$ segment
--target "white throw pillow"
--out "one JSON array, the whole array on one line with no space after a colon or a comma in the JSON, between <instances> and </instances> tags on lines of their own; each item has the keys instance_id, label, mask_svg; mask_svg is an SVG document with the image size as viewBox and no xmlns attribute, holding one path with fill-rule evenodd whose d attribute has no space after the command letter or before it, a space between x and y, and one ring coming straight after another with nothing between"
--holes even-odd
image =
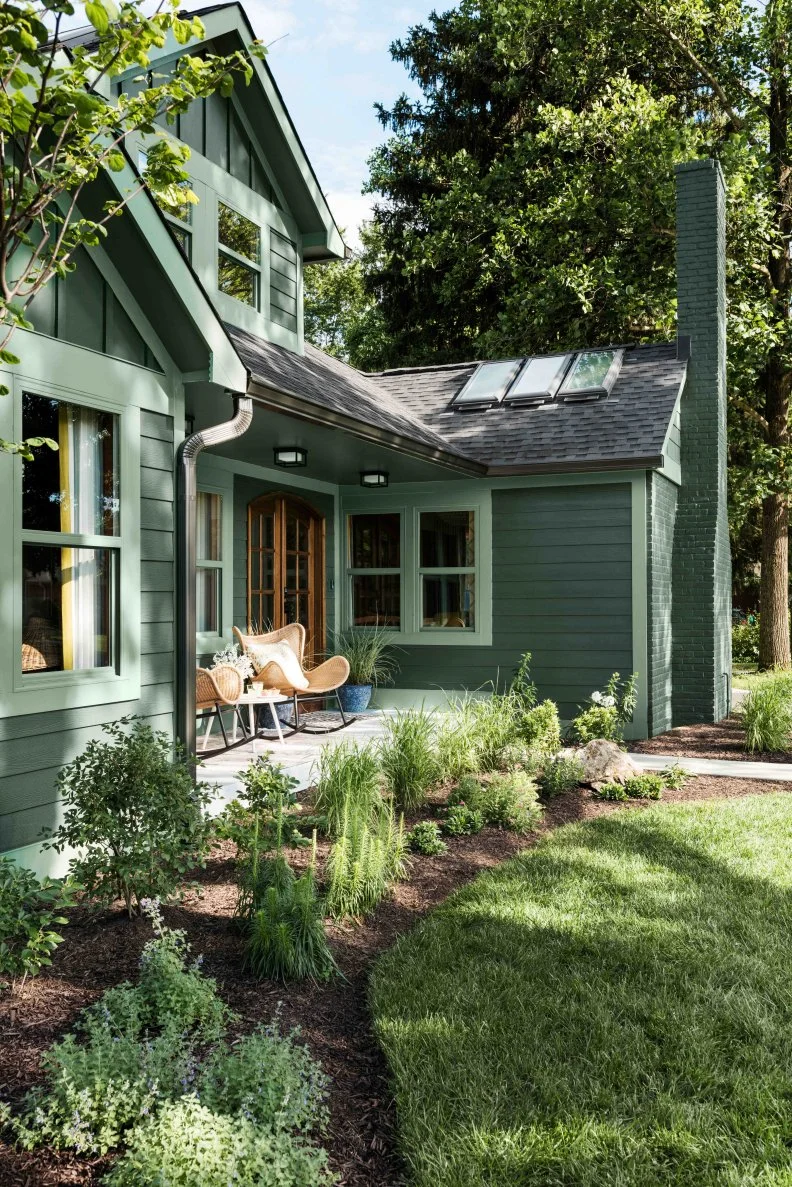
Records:
<instances>
[{"instance_id":1,"label":"white throw pillow","mask_svg":"<svg viewBox=\"0 0 792 1187\"><path fill-rule=\"evenodd\" d=\"M257 674L270 662L277 662L290 686L299 690L309 689L309 682L303 673L297 656L288 644L281 642L268 644L249 644L246 649L255 669Z\"/></svg>"}]
</instances>

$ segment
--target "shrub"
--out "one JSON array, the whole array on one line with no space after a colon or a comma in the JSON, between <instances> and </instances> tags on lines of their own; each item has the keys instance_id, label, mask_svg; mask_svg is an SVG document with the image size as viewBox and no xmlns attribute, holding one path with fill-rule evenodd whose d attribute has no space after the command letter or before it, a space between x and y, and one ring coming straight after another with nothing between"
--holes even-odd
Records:
<instances>
[{"instance_id":1,"label":"shrub","mask_svg":"<svg viewBox=\"0 0 792 1187\"><path fill-rule=\"evenodd\" d=\"M473 809L462 803L451 805L447 810L445 818L442 823L442 830L448 835L457 836L478 834L483 827L483 819L481 811Z\"/></svg>"},{"instance_id":2,"label":"shrub","mask_svg":"<svg viewBox=\"0 0 792 1187\"><path fill-rule=\"evenodd\" d=\"M561 744L561 727L556 703L548 699L523 713L519 718L518 727L520 738L531 749L550 754L557 752Z\"/></svg>"},{"instance_id":3,"label":"shrub","mask_svg":"<svg viewBox=\"0 0 792 1187\"><path fill-rule=\"evenodd\" d=\"M695 776L683 768L677 763L673 763L661 773L662 780L665 787L671 790L681 790L687 783L691 779L695 778Z\"/></svg>"},{"instance_id":4,"label":"shrub","mask_svg":"<svg viewBox=\"0 0 792 1187\"><path fill-rule=\"evenodd\" d=\"M759 659L759 634L760 624L759 615L749 617L746 621L732 624L732 659L738 663L757 663Z\"/></svg>"},{"instance_id":5,"label":"shrub","mask_svg":"<svg viewBox=\"0 0 792 1187\"><path fill-rule=\"evenodd\" d=\"M170 740L138 720L127 733L124 721L104 726L109 741L91 740L81 755L61 770L57 783L65 807L63 823L46 846L60 853L68 847L79 853L70 861L70 871L88 896L106 905L121 897L130 916L145 897L169 900L181 889L186 871L205 862L209 830L203 811L209 798L204 785L194 785L189 767L178 753L174 758Z\"/></svg>"},{"instance_id":6,"label":"shrub","mask_svg":"<svg viewBox=\"0 0 792 1187\"><path fill-rule=\"evenodd\" d=\"M546 763L539 778L540 792L545 799L551 799L559 795L572 790L582 782L585 772L582 762L577 757L558 754Z\"/></svg>"},{"instance_id":7,"label":"shrub","mask_svg":"<svg viewBox=\"0 0 792 1187\"><path fill-rule=\"evenodd\" d=\"M385 737L380 748L380 763L387 785L397 806L407 812L415 812L425 803L427 792L442 774L438 760L435 738L434 713L421 709L397 713L385 721Z\"/></svg>"},{"instance_id":8,"label":"shrub","mask_svg":"<svg viewBox=\"0 0 792 1187\"><path fill-rule=\"evenodd\" d=\"M428 856L440 855L447 852L447 846L442 839L438 825L432 821L421 821L415 825L411 831L407 834L405 839L409 849L413 852Z\"/></svg>"},{"instance_id":9,"label":"shrub","mask_svg":"<svg viewBox=\"0 0 792 1187\"><path fill-rule=\"evenodd\" d=\"M336 837L341 829L346 805L367 815L376 809L381 800L380 783L379 756L373 746L360 747L348 742L337 746L324 746L319 760L318 777L314 794L314 804L316 811L326 820L326 832L332 837Z\"/></svg>"},{"instance_id":10,"label":"shrub","mask_svg":"<svg viewBox=\"0 0 792 1187\"><path fill-rule=\"evenodd\" d=\"M280 1131L270 1131L241 1116L234 1117L214 1112L191 1094L163 1107L153 1119L137 1126L131 1135L127 1151L104 1181L111 1187L150 1187L153 1183L177 1187L227 1187L229 1183L239 1183L249 1187L316 1187L333 1182L325 1152Z\"/></svg>"},{"instance_id":11,"label":"shrub","mask_svg":"<svg viewBox=\"0 0 792 1187\"><path fill-rule=\"evenodd\" d=\"M750 689L743 705L743 724L745 732L744 749L749 752L781 752L789 749L792 730L792 693L788 676L782 676Z\"/></svg>"},{"instance_id":12,"label":"shrub","mask_svg":"<svg viewBox=\"0 0 792 1187\"><path fill-rule=\"evenodd\" d=\"M542 810L537 801L536 787L532 779L522 771L515 771L507 774L497 774L483 782L471 777L463 779L456 790L449 798L449 807L464 806L480 814L483 824L521 833L531 831L541 819Z\"/></svg>"},{"instance_id":13,"label":"shrub","mask_svg":"<svg viewBox=\"0 0 792 1187\"><path fill-rule=\"evenodd\" d=\"M622 784L614 782L602 784L599 788L594 789L593 794L596 798L608 801L625 801L629 798L626 789Z\"/></svg>"},{"instance_id":14,"label":"shrub","mask_svg":"<svg viewBox=\"0 0 792 1187\"><path fill-rule=\"evenodd\" d=\"M402 878L406 871L406 844L402 819L397 825L392 810L384 805L372 818L347 806L341 832L331 850L327 864L328 882L326 905L330 914L337 918L363 916L373 910L387 891L391 883Z\"/></svg>"},{"instance_id":15,"label":"shrub","mask_svg":"<svg viewBox=\"0 0 792 1187\"><path fill-rule=\"evenodd\" d=\"M309 868L297 879L284 857L280 853L266 864L271 867L270 884L258 901L249 923L246 940L245 964L256 977L289 980L298 980L310 977L315 980L327 980L338 971L325 933L323 905L317 896L313 868Z\"/></svg>"},{"instance_id":16,"label":"shrub","mask_svg":"<svg viewBox=\"0 0 792 1187\"><path fill-rule=\"evenodd\" d=\"M626 779L623 784L612 782L603 785L593 793L600 799L607 800L623 801L629 798L657 800L661 798L664 786L664 780L661 776L649 773L645 773Z\"/></svg>"},{"instance_id":17,"label":"shrub","mask_svg":"<svg viewBox=\"0 0 792 1187\"><path fill-rule=\"evenodd\" d=\"M21 977L20 989L27 979L37 975L43 967L51 965L51 954L62 941L62 936L52 928L68 923L61 911L73 905L77 887L69 880L38 880L32 871L18 865L11 859L0 856L0 977L10 977L12 990Z\"/></svg>"},{"instance_id":18,"label":"shrub","mask_svg":"<svg viewBox=\"0 0 792 1187\"><path fill-rule=\"evenodd\" d=\"M580 710L571 725L573 736L584 744L599 738L619 742L623 740L624 726L632 717L635 708L637 695L636 691L637 677L634 673L625 681L621 680L619 673L614 673L609 680L603 692L595 691L591 694L588 705Z\"/></svg>"},{"instance_id":19,"label":"shrub","mask_svg":"<svg viewBox=\"0 0 792 1187\"><path fill-rule=\"evenodd\" d=\"M299 780L288 775L280 764L274 763L269 755L264 755L252 761L239 777L244 789L242 798L252 812L261 814L277 812L279 808L285 808L294 804Z\"/></svg>"}]
</instances>

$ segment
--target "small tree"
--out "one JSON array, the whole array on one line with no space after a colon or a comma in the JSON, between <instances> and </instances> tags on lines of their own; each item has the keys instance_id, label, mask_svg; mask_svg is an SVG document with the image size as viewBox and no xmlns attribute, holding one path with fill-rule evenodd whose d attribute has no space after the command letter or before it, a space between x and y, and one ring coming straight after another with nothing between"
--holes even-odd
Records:
<instances>
[{"instance_id":1,"label":"small tree","mask_svg":"<svg viewBox=\"0 0 792 1187\"><path fill-rule=\"evenodd\" d=\"M137 0L124 0L118 8L112 0L88 0L84 10L97 35L89 45L66 45L62 31L63 19L76 11L70 0L42 0L41 5L11 0L0 5L0 161L3 165L0 210L0 364L13 365L21 361L7 347L17 328L33 328L24 313L38 292L54 278L72 271L77 248L96 246L107 235L107 226L146 185L168 207L197 202L184 167L191 150L163 135L149 149L143 177L93 219L80 212L80 196L105 168L120 174L127 163L123 147L131 133L158 133L157 119L170 124L196 100L217 92L228 97L239 74L249 83L252 76L252 60L267 52L259 42L227 55L184 53L170 75L152 73L152 56L170 33L181 46L206 35L199 17L179 15L179 0L162 0L149 16ZM101 92L111 80L136 66L150 85L136 95L122 94L112 103ZM13 443L0 438L0 451L19 452L29 460L35 446L56 444L43 438Z\"/></svg>"},{"instance_id":2,"label":"small tree","mask_svg":"<svg viewBox=\"0 0 792 1187\"><path fill-rule=\"evenodd\" d=\"M209 827L203 811L209 799L205 784L194 785L190 768L179 753L174 759L170 740L138 719L127 732L128 720L103 726L109 741L92 740L79 756L61 770L57 785L65 806L64 822L46 845L60 853L68 848L77 852L70 862L70 871L89 897L107 905L122 898L130 917L146 897L166 901L186 886L185 878L191 869L204 864L208 848Z\"/></svg>"}]
</instances>

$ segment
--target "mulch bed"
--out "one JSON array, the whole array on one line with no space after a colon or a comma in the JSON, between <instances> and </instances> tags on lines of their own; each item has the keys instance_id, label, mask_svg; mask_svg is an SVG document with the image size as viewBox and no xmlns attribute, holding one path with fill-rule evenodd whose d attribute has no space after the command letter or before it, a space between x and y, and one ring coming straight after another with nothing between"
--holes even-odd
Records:
<instances>
[{"instance_id":1,"label":"mulch bed","mask_svg":"<svg viewBox=\"0 0 792 1187\"><path fill-rule=\"evenodd\" d=\"M258 983L242 971L240 938L231 925L236 893L233 878L233 846L225 845L209 863L201 878L203 893L165 911L168 924L186 929L194 952L205 954L204 971L217 979L222 996L240 1016L245 1030L271 1018L279 1009L283 1029L298 1025L311 1051L332 1079L330 1132L324 1140L341 1187L400 1187L406 1182L395 1147L395 1114L384 1061L372 1034L366 1001L368 975L373 960L434 906L471 879L536 841L488 828L475 837L449 838L449 853L438 857L414 857L410 878L361 925L330 926L331 945L345 977L327 985ZM98 918L77 910L51 968L28 985L12 1018L6 1001L0 1008L0 1100L17 1100L37 1081L41 1053L68 1029L81 1009L119 980L136 978L139 954L152 932L147 922L108 912ZM23 1154L0 1142L0 1184L4 1187L46 1187L99 1184L112 1159L91 1159L47 1150ZM665 792L664 802L680 802L792 791L792 783L699 777L678 792ZM584 789L554 799L546 811L542 832L567 823L625 810L624 805L597 801ZM295 866L307 861L305 850L293 853Z\"/></svg>"},{"instance_id":2,"label":"mulch bed","mask_svg":"<svg viewBox=\"0 0 792 1187\"><path fill-rule=\"evenodd\" d=\"M649 739L627 743L632 752L724 760L753 761L773 763L792 763L792 752L747 753L744 748L744 733L739 715L734 714L720 722L712 724L700 724L678 727Z\"/></svg>"}]
</instances>

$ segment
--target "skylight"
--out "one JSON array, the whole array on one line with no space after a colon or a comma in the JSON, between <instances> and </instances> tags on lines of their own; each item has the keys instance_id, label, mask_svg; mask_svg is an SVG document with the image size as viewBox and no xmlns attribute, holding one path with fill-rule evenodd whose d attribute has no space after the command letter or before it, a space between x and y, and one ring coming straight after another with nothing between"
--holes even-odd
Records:
<instances>
[{"instance_id":1,"label":"skylight","mask_svg":"<svg viewBox=\"0 0 792 1187\"><path fill-rule=\"evenodd\" d=\"M453 402L455 407L491 407L499 404L505 392L514 378L521 363L521 358L503 361L481 364Z\"/></svg>"},{"instance_id":2,"label":"skylight","mask_svg":"<svg viewBox=\"0 0 792 1187\"><path fill-rule=\"evenodd\" d=\"M570 354L528 358L504 399L508 404L535 403L552 400L559 388L571 358Z\"/></svg>"},{"instance_id":3,"label":"skylight","mask_svg":"<svg viewBox=\"0 0 792 1187\"><path fill-rule=\"evenodd\" d=\"M619 373L624 351L610 350L583 351L578 354L561 390L562 397L566 399L582 399L592 396L600 396L608 394L611 390Z\"/></svg>"}]
</instances>

